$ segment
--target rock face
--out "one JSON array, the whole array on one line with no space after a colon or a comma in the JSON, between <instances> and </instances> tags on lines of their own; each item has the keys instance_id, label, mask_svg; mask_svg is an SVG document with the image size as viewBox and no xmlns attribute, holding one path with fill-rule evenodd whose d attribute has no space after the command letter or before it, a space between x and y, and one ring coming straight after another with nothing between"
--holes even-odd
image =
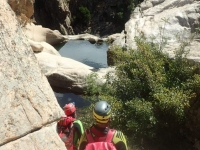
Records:
<instances>
[{"instance_id":1,"label":"rock face","mask_svg":"<svg viewBox=\"0 0 200 150\"><path fill-rule=\"evenodd\" d=\"M181 43L185 42L189 43L188 44L185 49L189 50L189 55L188 53L187 58L200 62L200 58L199 47L200 45L199 34L200 33L196 34L196 28L199 28L200 24L200 1L192 0L147 0L142 2L140 6L136 8L132 14L130 19L125 25L125 31L121 33L121 37L117 38L113 43L122 47L126 47L136 49L136 44L134 40L135 37L143 35L146 39L155 43L159 43L160 46L163 51L168 53L172 57L174 56L174 52L178 49ZM167 45L165 45L165 41L167 41ZM124 36L126 38L120 38ZM111 66L112 64L107 63Z\"/></svg>"},{"instance_id":2,"label":"rock face","mask_svg":"<svg viewBox=\"0 0 200 150\"><path fill-rule=\"evenodd\" d=\"M68 41L67 40L67 38L61 34L58 30L52 30L48 28L43 28L42 26L38 25L37 26L31 23L30 24L28 23L27 25L23 27L23 29L28 39L38 42L46 42L52 45L54 45L64 42Z\"/></svg>"},{"instance_id":3,"label":"rock face","mask_svg":"<svg viewBox=\"0 0 200 150\"><path fill-rule=\"evenodd\" d=\"M17 12L17 15L25 15L26 18L31 18L33 14L34 10L33 5L35 1L36 0L8 0L9 5L10 5L14 12Z\"/></svg>"},{"instance_id":4,"label":"rock face","mask_svg":"<svg viewBox=\"0 0 200 150\"><path fill-rule=\"evenodd\" d=\"M68 34L74 34L73 31L72 27L69 25L71 24L70 19L71 15L68 7L68 1L52 0L35 0L34 9L34 16L37 23L38 24L43 26L44 27L49 28L53 30L58 30L63 34L67 35Z\"/></svg>"},{"instance_id":5,"label":"rock face","mask_svg":"<svg viewBox=\"0 0 200 150\"><path fill-rule=\"evenodd\" d=\"M65 150L65 146L58 136L55 130L55 125L53 126L63 113L45 76L42 74L35 56L17 21L14 13L11 9L6 0L1 0L0 11L0 54L1 52L0 59L0 84L1 82L0 91L0 150L16 150L35 149L39 150L54 149Z\"/></svg>"},{"instance_id":6,"label":"rock face","mask_svg":"<svg viewBox=\"0 0 200 150\"><path fill-rule=\"evenodd\" d=\"M169 53L169 54L173 56L175 48L177 48L181 42L187 42L191 41L191 37L194 35L195 29L200 26L199 18L200 19L200 1L190 0L147 0L142 3L140 7L136 8L134 13L133 13L131 18L125 25L125 31L127 32L126 39L126 44L128 47L135 48L134 37L143 34L149 41L153 39L153 41L162 45L166 38L169 44L163 49ZM192 49L191 53L196 53L194 52L199 50L197 49ZM195 36L194 41L199 41Z\"/></svg>"}]
</instances>

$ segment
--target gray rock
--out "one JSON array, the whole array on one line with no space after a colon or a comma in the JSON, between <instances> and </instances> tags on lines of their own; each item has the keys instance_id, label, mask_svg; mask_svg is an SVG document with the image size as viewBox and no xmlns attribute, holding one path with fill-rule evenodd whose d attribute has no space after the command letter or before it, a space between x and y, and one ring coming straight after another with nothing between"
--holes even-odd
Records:
<instances>
[{"instance_id":1,"label":"gray rock","mask_svg":"<svg viewBox=\"0 0 200 150\"><path fill-rule=\"evenodd\" d=\"M102 38L89 34L79 34L77 35L67 35L66 38L70 40L87 40L91 43L94 44L92 43L102 42L107 40L107 38Z\"/></svg>"},{"instance_id":2,"label":"gray rock","mask_svg":"<svg viewBox=\"0 0 200 150\"><path fill-rule=\"evenodd\" d=\"M54 55L48 53L42 52L35 54L41 67L41 69L43 73L48 79L49 82L54 89L54 90L58 90L64 92L70 92L68 91L75 93L83 93L83 90L86 84L85 83L85 77L91 73L93 72L91 70L94 68L89 66L88 66L80 62L76 61L72 59Z\"/></svg>"},{"instance_id":3,"label":"gray rock","mask_svg":"<svg viewBox=\"0 0 200 150\"><path fill-rule=\"evenodd\" d=\"M87 86L86 81L87 76L93 73L96 73L98 77L97 79L97 83L101 83L100 84L105 82L105 78L104 78L107 73L111 73L115 72L115 68L103 68L95 69L82 63L77 61L70 58L63 57L54 55L44 52L39 52L41 53L35 53L36 56L40 65L42 72L47 78L54 91L62 93L63 92L67 92L80 94L84 94L84 91L86 87Z\"/></svg>"},{"instance_id":4,"label":"gray rock","mask_svg":"<svg viewBox=\"0 0 200 150\"><path fill-rule=\"evenodd\" d=\"M65 42L69 39L66 38L66 36L64 36L57 30L52 30L48 28L43 28L43 27L39 25L35 25L31 23L32 24L27 24L24 28L23 26L23 30L27 38L36 42L46 42L52 45L55 45L60 43Z\"/></svg>"},{"instance_id":5,"label":"gray rock","mask_svg":"<svg viewBox=\"0 0 200 150\"><path fill-rule=\"evenodd\" d=\"M136 8L132 15L131 19L125 24L125 31L127 32L125 42L123 39L117 38L115 41L119 40L121 42L114 42L117 43L122 43L120 45L125 45L130 48L136 49L136 44L134 40L136 36L144 35L144 37L148 40L155 43L159 43L161 48L168 53L173 57L175 51L182 42L189 42L191 46L195 43L198 44L197 38L195 35L196 28L200 26L200 21L199 23L200 15L200 1L188 0L145 0L140 6ZM191 47L189 46L186 48L190 49L190 53L187 58L195 58L195 60L200 60L196 54L194 57L192 55L199 52L198 46ZM166 38L168 45L164 45L164 41Z\"/></svg>"},{"instance_id":6,"label":"gray rock","mask_svg":"<svg viewBox=\"0 0 200 150\"><path fill-rule=\"evenodd\" d=\"M65 150L65 147L57 135L55 129L43 129L43 127L57 121L63 113L46 78L41 71L36 58L25 36L16 19L16 16L7 3L7 0L2 0L0 7L0 54L1 52L0 59L0 84L1 82L0 91L0 150L9 149L15 150L36 149L40 150L49 149L61 149ZM51 139L47 137L43 135L50 135Z\"/></svg>"},{"instance_id":7,"label":"gray rock","mask_svg":"<svg viewBox=\"0 0 200 150\"><path fill-rule=\"evenodd\" d=\"M35 149L39 150L43 149L44 150L52 150L52 148L57 149L55 150L66 150L66 148L64 149L62 148L65 147L65 146L63 142L61 142L60 138L56 138L54 137L58 137L57 133L51 131L56 131L55 129L55 125L57 124L53 123L55 124L49 124L51 125L42 128L42 129L29 134L21 138L4 145L0 147L1 150L20 150L27 149L27 148L31 150L35 150Z\"/></svg>"},{"instance_id":8,"label":"gray rock","mask_svg":"<svg viewBox=\"0 0 200 150\"><path fill-rule=\"evenodd\" d=\"M35 21L36 19L37 24L39 24L46 28L48 28L54 30L56 29L60 31L60 33L65 34L63 35L74 34L72 27L70 26L71 22L70 20L71 16L71 12L69 10L69 1L53 0L49 1L43 0L37 0L36 2L35 0L34 11L35 9L34 15Z\"/></svg>"}]
</instances>

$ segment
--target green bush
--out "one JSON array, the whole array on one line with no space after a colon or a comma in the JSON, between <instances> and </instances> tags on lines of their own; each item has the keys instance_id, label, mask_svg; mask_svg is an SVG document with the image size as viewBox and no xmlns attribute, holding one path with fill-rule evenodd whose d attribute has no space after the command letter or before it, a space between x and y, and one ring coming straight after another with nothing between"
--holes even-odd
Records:
<instances>
[{"instance_id":1,"label":"green bush","mask_svg":"<svg viewBox=\"0 0 200 150\"><path fill-rule=\"evenodd\" d=\"M95 100L102 99L108 100L112 104L113 112L112 126L124 132L128 139L129 146L135 146L146 149L185 149L189 148L182 143L186 143L184 136L186 129L185 125L188 121L187 114L190 107L191 100L198 99L200 95L200 84L199 65L185 58L188 51L185 51L183 46L177 51L174 58L171 58L166 54L161 51L158 45L148 42L141 38L135 38L138 48L137 50L131 50L121 49L118 47L112 47L112 57L116 66L116 77L107 76L107 82L102 85L95 86L95 78L91 79L94 81L88 87L88 92L91 91L90 94L95 95Z\"/></svg>"},{"instance_id":2,"label":"green bush","mask_svg":"<svg viewBox=\"0 0 200 150\"><path fill-rule=\"evenodd\" d=\"M82 6L80 7L79 7L77 15L76 20L78 23L82 23L84 25L88 25L89 24L91 20L91 16L90 12L87 7Z\"/></svg>"},{"instance_id":3,"label":"green bush","mask_svg":"<svg viewBox=\"0 0 200 150\"><path fill-rule=\"evenodd\" d=\"M120 23L122 23L123 25L124 21L124 16L123 12L117 12L115 16L115 22Z\"/></svg>"}]
</instances>

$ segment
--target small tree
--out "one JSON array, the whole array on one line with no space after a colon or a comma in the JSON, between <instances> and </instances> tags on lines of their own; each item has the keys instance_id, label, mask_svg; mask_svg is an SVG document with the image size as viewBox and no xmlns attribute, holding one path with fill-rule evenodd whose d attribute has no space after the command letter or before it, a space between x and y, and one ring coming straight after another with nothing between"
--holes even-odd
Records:
<instances>
[{"instance_id":1,"label":"small tree","mask_svg":"<svg viewBox=\"0 0 200 150\"><path fill-rule=\"evenodd\" d=\"M84 7L82 6L80 7L79 7L77 16L76 21L77 22L82 23L84 25L88 25L89 24L91 20L91 16L90 11L86 8L88 7Z\"/></svg>"}]
</instances>

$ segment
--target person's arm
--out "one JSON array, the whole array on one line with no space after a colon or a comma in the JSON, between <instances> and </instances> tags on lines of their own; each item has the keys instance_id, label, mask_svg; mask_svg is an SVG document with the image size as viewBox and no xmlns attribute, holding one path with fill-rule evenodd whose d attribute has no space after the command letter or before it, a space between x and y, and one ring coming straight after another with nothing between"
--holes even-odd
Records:
<instances>
[{"instance_id":1,"label":"person's arm","mask_svg":"<svg viewBox=\"0 0 200 150\"><path fill-rule=\"evenodd\" d=\"M123 133L120 131L116 131L113 137L113 140L112 140L117 150L128 150L126 140Z\"/></svg>"},{"instance_id":2,"label":"person's arm","mask_svg":"<svg viewBox=\"0 0 200 150\"><path fill-rule=\"evenodd\" d=\"M65 121L67 117L65 114L63 117L62 115L60 119L57 123L57 132L59 133L64 132L64 128L66 125Z\"/></svg>"}]
</instances>

